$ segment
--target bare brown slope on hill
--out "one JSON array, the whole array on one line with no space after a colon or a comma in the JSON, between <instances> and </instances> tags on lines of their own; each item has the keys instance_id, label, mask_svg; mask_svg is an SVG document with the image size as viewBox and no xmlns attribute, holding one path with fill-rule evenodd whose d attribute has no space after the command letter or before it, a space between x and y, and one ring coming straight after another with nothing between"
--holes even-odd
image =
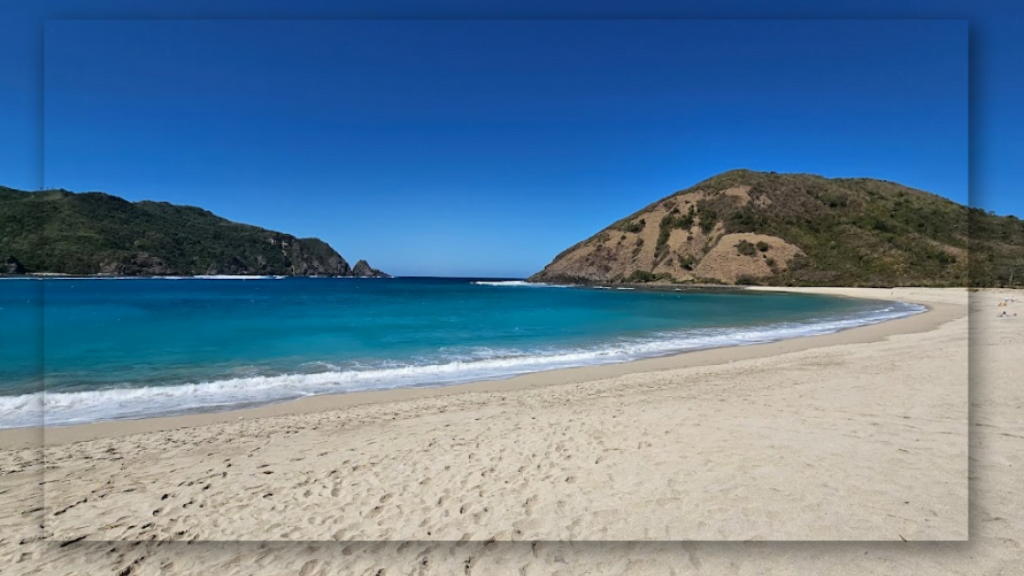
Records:
<instances>
[{"instance_id":1,"label":"bare brown slope on hill","mask_svg":"<svg viewBox=\"0 0 1024 576\"><path fill-rule=\"evenodd\" d=\"M1014 217L1001 217L963 206L939 196L890 182L870 179L832 179L806 174L783 174L735 170L714 177L655 202L561 253L530 281L582 283L657 282L784 285L925 286L968 285L1012 285L1014 276L1024 282L1024 222ZM969 248L977 257L968 267Z\"/></svg>"}]
</instances>

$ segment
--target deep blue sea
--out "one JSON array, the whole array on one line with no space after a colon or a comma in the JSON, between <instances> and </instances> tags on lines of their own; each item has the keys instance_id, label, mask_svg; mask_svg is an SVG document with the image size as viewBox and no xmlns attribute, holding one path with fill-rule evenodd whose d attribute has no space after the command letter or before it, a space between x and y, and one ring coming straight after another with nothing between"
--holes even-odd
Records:
<instances>
[{"instance_id":1,"label":"deep blue sea","mask_svg":"<svg viewBox=\"0 0 1024 576\"><path fill-rule=\"evenodd\" d=\"M46 426L212 410L266 403L311 395L404 387L429 386L497 378L547 369L614 362L704 348L750 344L825 333L924 311L918 305L806 295L728 291L652 291L526 285L522 282L431 278L351 279L271 278L239 279L0 279L0 428L39 425L42 402Z\"/></svg>"}]
</instances>

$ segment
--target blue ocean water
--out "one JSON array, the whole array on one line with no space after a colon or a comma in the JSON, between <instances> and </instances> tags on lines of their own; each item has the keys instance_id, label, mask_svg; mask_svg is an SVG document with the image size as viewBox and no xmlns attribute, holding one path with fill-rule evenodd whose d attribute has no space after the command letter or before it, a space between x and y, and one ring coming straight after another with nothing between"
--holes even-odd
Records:
<instances>
[{"instance_id":1,"label":"blue ocean water","mask_svg":"<svg viewBox=\"0 0 1024 576\"><path fill-rule=\"evenodd\" d=\"M923 311L911 304L806 295L728 291L655 291L537 286L514 281L422 278L368 279L269 278L239 279L25 279L0 281L0 427L39 425L43 406L46 426L230 408L327 393L444 384L505 377L545 369L622 361L702 348L756 343L831 332Z\"/></svg>"}]
</instances>

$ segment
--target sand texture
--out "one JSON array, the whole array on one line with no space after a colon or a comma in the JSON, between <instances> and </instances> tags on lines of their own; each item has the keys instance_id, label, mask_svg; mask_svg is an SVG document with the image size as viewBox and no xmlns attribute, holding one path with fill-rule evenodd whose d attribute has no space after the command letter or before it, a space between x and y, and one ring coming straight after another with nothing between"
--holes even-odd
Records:
<instances>
[{"instance_id":1,"label":"sand texture","mask_svg":"<svg viewBox=\"0 0 1024 576\"><path fill-rule=\"evenodd\" d=\"M65 429L48 449L42 498L38 450L10 447L0 453L0 499L5 507L0 553L18 572L48 574L127 570L131 573L380 573L671 573L848 573L899 573L906 568L936 573L993 574L1018 552L1022 514L1012 467L1021 465L1020 387L1013 387L1013 358L1024 342L1023 319L995 320L995 294L975 293L983 362L974 375L988 395L974 392L972 542L918 543L905 541L967 537L967 345L966 291L897 290L893 297L932 303L936 311L903 324L902 333L862 343L869 328L817 339L814 347L772 345L717 352L694 364L695 353L644 364L564 374L569 384L517 387L505 383L448 393L237 420L235 415L199 426L169 427L174 423ZM533 543L553 539L887 540L895 544L608 543ZM89 540L224 539L392 539L392 543L94 543ZM40 523L54 540L86 539L69 545L43 541Z\"/></svg>"}]
</instances>

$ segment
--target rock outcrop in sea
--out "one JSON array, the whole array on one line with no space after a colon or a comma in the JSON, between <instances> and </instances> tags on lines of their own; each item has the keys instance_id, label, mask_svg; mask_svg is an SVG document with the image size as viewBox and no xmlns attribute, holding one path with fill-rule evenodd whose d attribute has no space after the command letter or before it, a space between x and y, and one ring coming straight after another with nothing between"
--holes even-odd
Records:
<instances>
[{"instance_id":1,"label":"rock outcrop in sea","mask_svg":"<svg viewBox=\"0 0 1024 576\"><path fill-rule=\"evenodd\" d=\"M359 260L352 269L351 274L352 276L366 278L390 278L390 275L372 267L364 260Z\"/></svg>"}]
</instances>

